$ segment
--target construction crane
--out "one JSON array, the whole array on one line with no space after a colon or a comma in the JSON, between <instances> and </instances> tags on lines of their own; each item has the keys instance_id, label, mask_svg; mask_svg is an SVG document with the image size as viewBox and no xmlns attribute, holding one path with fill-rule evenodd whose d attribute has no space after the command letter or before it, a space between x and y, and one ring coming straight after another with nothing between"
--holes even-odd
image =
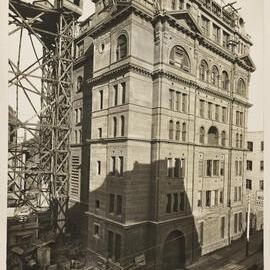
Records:
<instances>
[{"instance_id":1,"label":"construction crane","mask_svg":"<svg viewBox=\"0 0 270 270\"><path fill-rule=\"evenodd\" d=\"M26 220L31 213L50 212L51 228L59 237L63 235L66 230L69 192L70 120L72 92L75 27L76 20L82 13L82 0L9 0L9 37L19 46L14 58L9 57L9 80L10 96L13 101L13 110L10 106L9 131L8 203L11 220L19 217L19 221ZM34 115L28 119L21 119L31 111Z\"/></svg>"}]
</instances>

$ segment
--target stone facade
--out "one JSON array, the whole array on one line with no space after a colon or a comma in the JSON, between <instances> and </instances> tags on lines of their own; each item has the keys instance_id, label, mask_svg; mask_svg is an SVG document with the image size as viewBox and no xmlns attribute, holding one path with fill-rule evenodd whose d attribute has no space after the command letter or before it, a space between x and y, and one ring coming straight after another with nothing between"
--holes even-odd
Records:
<instances>
[{"instance_id":1,"label":"stone facade","mask_svg":"<svg viewBox=\"0 0 270 270\"><path fill-rule=\"evenodd\" d=\"M250 199L251 213L251 229L261 230L263 227L263 211L264 191L263 193L264 187L264 131L256 131L254 132L247 132L247 144L248 150L247 154L246 175L246 191L247 195Z\"/></svg>"},{"instance_id":2,"label":"stone facade","mask_svg":"<svg viewBox=\"0 0 270 270\"><path fill-rule=\"evenodd\" d=\"M223 10L213 1L164 1L157 3L150 1L140 1L109 3L97 0L95 12L88 21L77 41L77 50L81 50L80 46L84 41L84 51L91 47L93 59L89 58L74 70L79 74L89 60L92 64L92 74L86 73L82 76L87 94L90 98L89 112L83 108L89 120L83 120L82 128L88 124L90 128L82 144L89 150L89 165L80 161L81 168L89 168L89 177L82 178L80 182L89 184L88 227L88 247L91 252L106 261L117 269L134 263L136 256L144 254L147 262L143 269L172 269L189 264L199 256L220 248L240 237L245 229L245 179L244 172L247 120L250 73L256 70L248 52L252 43L244 31L244 20L234 12L235 19L229 16L229 11Z\"/></svg>"}]
</instances>

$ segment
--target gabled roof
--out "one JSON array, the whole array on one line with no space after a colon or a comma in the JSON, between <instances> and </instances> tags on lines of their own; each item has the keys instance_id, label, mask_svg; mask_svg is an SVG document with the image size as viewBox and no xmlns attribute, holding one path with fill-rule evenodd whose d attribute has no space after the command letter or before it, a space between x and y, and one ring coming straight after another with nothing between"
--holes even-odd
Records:
<instances>
[{"instance_id":1,"label":"gabled roof","mask_svg":"<svg viewBox=\"0 0 270 270\"><path fill-rule=\"evenodd\" d=\"M202 31L200 27L197 23L192 14L188 11L172 11L167 13L167 15L168 15L175 18L179 24L186 28L188 28L188 30L202 34Z\"/></svg>"},{"instance_id":2,"label":"gabled roof","mask_svg":"<svg viewBox=\"0 0 270 270\"><path fill-rule=\"evenodd\" d=\"M250 67L251 70L254 71L256 70L256 67L252 59L249 54L248 54L241 56L239 59L245 63L248 67Z\"/></svg>"}]
</instances>

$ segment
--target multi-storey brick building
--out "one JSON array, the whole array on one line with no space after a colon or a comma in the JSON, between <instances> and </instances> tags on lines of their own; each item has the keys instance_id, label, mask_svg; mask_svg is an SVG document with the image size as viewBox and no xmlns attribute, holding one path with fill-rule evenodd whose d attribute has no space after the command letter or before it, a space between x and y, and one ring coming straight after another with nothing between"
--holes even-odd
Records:
<instances>
[{"instance_id":1,"label":"multi-storey brick building","mask_svg":"<svg viewBox=\"0 0 270 270\"><path fill-rule=\"evenodd\" d=\"M247 119L250 73L256 69L249 55L249 49L252 44L249 36L245 34L244 21L232 6L222 7L212 0L146 1L141 0L108 2L95 0L95 13L83 23L83 30L77 41L77 51L88 54L77 59L75 82L84 85L82 93L75 93L75 96L87 101L87 106L82 108L83 116L82 127L87 126L82 136L82 147L89 148L89 154L76 154L78 142L72 149L73 170L76 164L90 173L80 177L78 170L74 174L79 176L74 183L83 183L82 193L89 184L88 229L88 246L90 251L109 261L113 265L125 266L133 263L136 256L145 254L146 264L142 269L174 269L190 263L198 256L229 244L232 240L240 237L245 227L245 182L244 171ZM74 101L74 114L78 113L83 101ZM74 125L73 135L76 141L78 127ZM79 191L74 196L80 201Z\"/></svg>"},{"instance_id":2,"label":"multi-storey brick building","mask_svg":"<svg viewBox=\"0 0 270 270\"><path fill-rule=\"evenodd\" d=\"M264 191L263 193L264 187L264 131L255 131L253 132L247 132L247 147L248 149L246 161L246 190L247 196L250 201L251 211L251 228L259 230L263 228L263 211Z\"/></svg>"}]
</instances>

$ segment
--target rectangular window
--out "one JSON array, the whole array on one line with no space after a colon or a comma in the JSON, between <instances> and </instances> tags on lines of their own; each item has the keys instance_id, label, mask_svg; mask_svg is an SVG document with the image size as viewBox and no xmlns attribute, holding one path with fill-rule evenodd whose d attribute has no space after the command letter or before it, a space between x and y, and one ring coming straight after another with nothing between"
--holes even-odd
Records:
<instances>
[{"instance_id":1,"label":"rectangular window","mask_svg":"<svg viewBox=\"0 0 270 270\"><path fill-rule=\"evenodd\" d=\"M229 34L223 31L223 47L227 49L229 48Z\"/></svg>"},{"instance_id":2,"label":"rectangular window","mask_svg":"<svg viewBox=\"0 0 270 270\"><path fill-rule=\"evenodd\" d=\"M114 104L115 106L118 105L118 85L114 85L113 88L114 86Z\"/></svg>"},{"instance_id":3,"label":"rectangular window","mask_svg":"<svg viewBox=\"0 0 270 270\"><path fill-rule=\"evenodd\" d=\"M180 96L181 98L181 93L177 92L176 93L176 110L179 111L180 111L180 103L181 99Z\"/></svg>"},{"instance_id":4,"label":"rectangular window","mask_svg":"<svg viewBox=\"0 0 270 270\"><path fill-rule=\"evenodd\" d=\"M264 169L264 161L260 161L260 170L263 171Z\"/></svg>"},{"instance_id":5,"label":"rectangular window","mask_svg":"<svg viewBox=\"0 0 270 270\"><path fill-rule=\"evenodd\" d=\"M235 164L235 176L238 176L238 161L236 159Z\"/></svg>"},{"instance_id":6,"label":"rectangular window","mask_svg":"<svg viewBox=\"0 0 270 270\"><path fill-rule=\"evenodd\" d=\"M264 181L262 180L260 180L260 190L264 190Z\"/></svg>"},{"instance_id":7,"label":"rectangular window","mask_svg":"<svg viewBox=\"0 0 270 270\"><path fill-rule=\"evenodd\" d=\"M98 128L98 134L99 138L102 138L102 128Z\"/></svg>"},{"instance_id":8,"label":"rectangular window","mask_svg":"<svg viewBox=\"0 0 270 270\"><path fill-rule=\"evenodd\" d=\"M179 158L175 158L174 174L175 179L176 178L179 178L180 174L180 172L181 162Z\"/></svg>"},{"instance_id":9,"label":"rectangular window","mask_svg":"<svg viewBox=\"0 0 270 270\"><path fill-rule=\"evenodd\" d=\"M108 232L108 258L112 258L113 256L113 242L114 236L113 232L109 231Z\"/></svg>"},{"instance_id":10,"label":"rectangular window","mask_svg":"<svg viewBox=\"0 0 270 270\"><path fill-rule=\"evenodd\" d=\"M109 197L109 213L113 213L114 211L114 207L115 195L114 194L110 194Z\"/></svg>"},{"instance_id":11,"label":"rectangular window","mask_svg":"<svg viewBox=\"0 0 270 270\"><path fill-rule=\"evenodd\" d=\"M202 191L198 191L198 200L197 205L198 207L202 207Z\"/></svg>"},{"instance_id":12,"label":"rectangular window","mask_svg":"<svg viewBox=\"0 0 270 270\"><path fill-rule=\"evenodd\" d=\"M220 190L220 195L219 200L220 204L223 204L224 202L224 194L223 190Z\"/></svg>"},{"instance_id":13,"label":"rectangular window","mask_svg":"<svg viewBox=\"0 0 270 270\"><path fill-rule=\"evenodd\" d=\"M213 24L213 31L212 29L213 37L214 41L218 43L220 42L220 29L217 25Z\"/></svg>"},{"instance_id":14,"label":"rectangular window","mask_svg":"<svg viewBox=\"0 0 270 270\"><path fill-rule=\"evenodd\" d=\"M237 202L238 194L238 192L237 187L234 187L234 202Z\"/></svg>"},{"instance_id":15,"label":"rectangular window","mask_svg":"<svg viewBox=\"0 0 270 270\"><path fill-rule=\"evenodd\" d=\"M167 213L171 213L172 198L172 195L171 194L167 194L167 202L166 211Z\"/></svg>"},{"instance_id":16,"label":"rectangular window","mask_svg":"<svg viewBox=\"0 0 270 270\"><path fill-rule=\"evenodd\" d=\"M239 126L239 115L240 117L239 111L236 111L236 125Z\"/></svg>"},{"instance_id":17,"label":"rectangular window","mask_svg":"<svg viewBox=\"0 0 270 270\"><path fill-rule=\"evenodd\" d=\"M212 103L210 102L208 102L208 119L212 119Z\"/></svg>"},{"instance_id":18,"label":"rectangular window","mask_svg":"<svg viewBox=\"0 0 270 270\"><path fill-rule=\"evenodd\" d=\"M240 125L242 128L244 124L243 117L243 112L240 112Z\"/></svg>"},{"instance_id":19,"label":"rectangular window","mask_svg":"<svg viewBox=\"0 0 270 270\"><path fill-rule=\"evenodd\" d=\"M242 212L240 212L239 215L238 220L238 224L239 226L238 227L240 233L242 230Z\"/></svg>"},{"instance_id":20,"label":"rectangular window","mask_svg":"<svg viewBox=\"0 0 270 270\"><path fill-rule=\"evenodd\" d=\"M99 109L102 110L103 108L103 90L100 90L99 93Z\"/></svg>"},{"instance_id":21,"label":"rectangular window","mask_svg":"<svg viewBox=\"0 0 270 270\"><path fill-rule=\"evenodd\" d=\"M243 162L241 161L239 161L239 176L242 176L243 168Z\"/></svg>"},{"instance_id":22,"label":"rectangular window","mask_svg":"<svg viewBox=\"0 0 270 270\"><path fill-rule=\"evenodd\" d=\"M94 235L97 237L99 237L99 228L100 226L98 224L94 224Z\"/></svg>"},{"instance_id":23,"label":"rectangular window","mask_svg":"<svg viewBox=\"0 0 270 270\"><path fill-rule=\"evenodd\" d=\"M253 164L251 160L247 160L247 170L253 171L252 170L252 169L253 165L252 167Z\"/></svg>"},{"instance_id":24,"label":"rectangular window","mask_svg":"<svg viewBox=\"0 0 270 270\"><path fill-rule=\"evenodd\" d=\"M213 163L213 176L218 176L219 174L219 160L214 160Z\"/></svg>"},{"instance_id":25,"label":"rectangular window","mask_svg":"<svg viewBox=\"0 0 270 270\"><path fill-rule=\"evenodd\" d=\"M242 188L240 187L238 187L238 200L241 201L242 199Z\"/></svg>"},{"instance_id":26,"label":"rectangular window","mask_svg":"<svg viewBox=\"0 0 270 270\"><path fill-rule=\"evenodd\" d=\"M121 82L122 90L122 104L125 104L126 102L126 84L124 81L122 84Z\"/></svg>"},{"instance_id":27,"label":"rectangular window","mask_svg":"<svg viewBox=\"0 0 270 270\"><path fill-rule=\"evenodd\" d=\"M169 108L172 110L174 110L174 91L170 89L169 92Z\"/></svg>"},{"instance_id":28,"label":"rectangular window","mask_svg":"<svg viewBox=\"0 0 270 270\"><path fill-rule=\"evenodd\" d=\"M215 206L218 206L218 201L219 203L218 197L219 191L217 190L215 190Z\"/></svg>"},{"instance_id":29,"label":"rectangular window","mask_svg":"<svg viewBox=\"0 0 270 270\"><path fill-rule=\"evenodd\" d=\"M208 36L209 34L209 20L203 16L202 15L201 20L202 26L201 24L202 30L204 35Z\"/></svg>"},{"instance_id":30,"label":"rectangular window","mask_svg":"<svg viewBox=\"0 0 270 270\"><path fill-rule=\"evenodd\" d=\"M227 108L226 107L222 107L222 122L225 123L227 122Z\"/></svg>"},{"instance_id":31,"label":"rectangular window","mask_svg":"<svg viewBox=\"0 0 270 270\"><path fill-rule=\"evenodd\" d=\"M215 120L218 121L219 121L219 112L220 106L219 105L215 105Z\"/></svg>"},{"instance_id":32,"label":"rectangular window","mask_svg":"<svg viewBox=\"0 0 270 270\"><path fill-rule=\"evenodd\" d=\"M252 190L252 180L248 179L246 179L246 189L248 189Z\"/></svg>"},{"instance_id":33,"label":"rectangular window","mask_svg":"<svg viewBox=\"0 0 270 270\"><path fill-rule=\"evenodd\" d=\"M178 211L178 194L176 193L173 194L174 196L173 211L176 212Z\"/></svg>"},{"instance_id":34,"label":"rectangular window","mask_svg":"<svg viewBox=\"0 0 270 270\"><path fill-rule=\"evenodd\" d=\"M97 161L97 175L101 175L101 161Z\"/></svg>"},{"instance_id":35,"label":"rectangular window","mask_svg":"<svg viewBox=\"0 0 270 270\"><path fill-rule=\"evenodd\" d=\"M124 168L124 158L125 157L121 156L119 158L119 172L120 176L123 176Z\"/></svg>"},{"instance_id":36,"label":"rectangular window","mask_svg":"<svg viewBox=\"0 0 270 270\"><path fill-rule=\"evenodd\" d=\"M224 176L224 161L221 161L220 164L220 175L223 176Z\"/></svg>"},{"instance_id":37,"label":"rectangular window","mask_svg":"<svg viewBox=\"0 0 270 270\"><path fill-rule=\"evenodd\" d=\"M117 215L121 215L122 213L122 196L121 195L117 195L116 206L116 213Z\"/></svg>"},{"instance_id":38,"label":"rectangular window","mask_svg":"<svg viewBox=\"0 0 270 270\"><path fill-rule=\"evenodd\" d=\"M116 157L114 156L111 157L112 167L112 175L115 175L116 173Z\"/></svg>"},{"instance_id":39,"label":"rectangular window","mask_svg":"<svg viewBox=\"0 0 270 270\"><path fill-rule=\"evenodd\" d=\"M202 117L203 119L204 115L204 104L205 104L204 100L200 100L200 117Z\"/></svg>"},{"instance_id":40,"label":"rectangular window","mask_svg":"<svg viewBox=\"0 0 270 270\"><path fill-rule=\"evenodd\" d=\"M100 207L100 201L99 200L95 200L95 208L97 211Z\"/></svg>"},{"instance_id":41,"label":"rectangular window","mask_svg":"<svg viewBox=\"0 0 270 270\"><path fill-rule=\"evenodd\" d=\"M115 260L117 263L120 259L121 255L121 235L117 234L115 234L115 254L114 254Z\"/></svg>"},{"instance_id":42,"label":"rectangular window","mask_svg":"<svg viewBox=\"0 0 270 270\"><path fill-rule=\"evenodd\" d=\"M212 176L212 160L207 160L207 171L206 169L207 173L207 176Z\"/></svg>"},{"instance_id":43,"label":"rectangular window","mask_svg":"<svg viewBox=\"0 0 270 270\"><path fill-rule=\"evenodd\" d=\"M203 177L203 160L199 160L199 177Z\"/></svg>"},{"instance_id":44,"label":"rectangular window","mask_svg":"<svg viewBox=\"0 0 270 270\"><path fill-rule=\"evenodd\" d=\"M184 178L185 176L185 159L181 159L180 172L180 178Z\"/></svg>"},{"instance_id":45,"label":"rectangular window","mask_svg":"<svg viewBox=\"0 0 270 270\"><path fill-rule=\"evenodd\" d=\"M187 112L187 95L186 94L182 94L182 112L185 113Z\"/></svg>"},{"instance_id":46,"label":"rectangular window","mask_svg":"<svg viewBox=\"0 0 270 270\"><path fill-rule=\"evenodd\" d=\"M261 141L261 151L264 151L264 141Z\"/></svg>"},{"instance_id":47,"label":"rectangular window","mask_svg":"<svg viewBox=\"0 0 270 270\"><path fill-rule=\"evenodd\" d=\"M220 231L220 235L223 240L225 236L225 217L221 217Z\"/></svg>"},{"instance_id":48,"label":"rectangular window","mask_svg":"<svg viewBox=\"0 0 270 270\"><path fill-rule=\"evenodd\" d=\"M173 171L172 162L172 158L168 158L167 161L167 176L171 178L173 177Z\"/></svg>"},{"instance_id":49,"label":"rectangular window","mask_svg":"<svg viewBox=\"0 0 270 270\"><path fill-rule=\"evenodd\" d=\"M247 143L247 147L249 151L253 151L253 142L249 141Z\"/></svg>"},{"instance_id":50,"label":"rectangular window","mask_svg":"<svg viewBox=\"0 0 270 270\"><path fill-rule=\"evenodd\" d=\"M211 206L211 191L206 191L206 206L209 207Z\"/></svg>"},{"instance_id":51,"label":"rectangular window","mask_svg":"<svg viewBox=\"0 0 270 270\"><path fill-rule=\"evenodd\" d=\"M237 230L238 228L238 214L234 214L234 232L235 234L239 231Z\"/></svg>"},{"instance_id":52,"label":"rectangular window","mask_svg":"<svg viewBox=\"0 0 270 270\"><path fill-rule=\"evenodd\" d=\"M184 211L185 209L185 193L184 192L180 192L180 211Z\"/></svg>"}]
</instances>

